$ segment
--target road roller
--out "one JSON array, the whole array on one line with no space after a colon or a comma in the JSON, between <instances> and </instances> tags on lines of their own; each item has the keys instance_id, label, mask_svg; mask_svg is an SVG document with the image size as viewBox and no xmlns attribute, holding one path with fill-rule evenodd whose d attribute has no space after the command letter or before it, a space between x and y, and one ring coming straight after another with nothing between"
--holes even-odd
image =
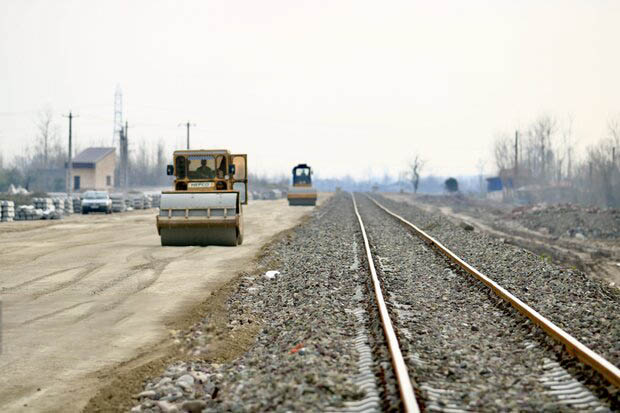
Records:
<instances>
[{"instance_id":1,"label":"road roller","mask_svg":"<svg viewBox=\"0 0 620 413\"><path fill-rule=\"evenodd\" d=\"M174 176L173 191L162 191L159 214L155 219L162 246L197 246L218 245L233 246L240 245L243 240L243 218L242 207L248 201L247 154L232 154L227 150L178 150L173 153L173 164L167 166L167 175Z\"/></svg>"},{"instance_id":2,"label":"road roller","mask_svg":"<svg viewBox=\"0 0 620 413\"><path fill-rule=\"evenodd\" d=\"M296 206L300 205L305 206L312 206L316 205L317 195L316 189L312 187L312 182L311 178L312 172L311 167L306 164L299 164L292 169L292 186L289 187L287 198L290 206Z\"/></svg>"}]
</instances>

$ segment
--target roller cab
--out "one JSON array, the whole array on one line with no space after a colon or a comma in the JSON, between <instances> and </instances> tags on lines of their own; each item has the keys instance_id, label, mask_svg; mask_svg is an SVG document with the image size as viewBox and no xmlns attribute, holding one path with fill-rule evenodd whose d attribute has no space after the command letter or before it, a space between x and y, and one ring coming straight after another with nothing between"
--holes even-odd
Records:
<instances>
[{"instance_id":1,"label":"roller cab","mask_svg":"<svg viewBox=\"0 0 620 413\"><path fill-rule=\"evenodd\" d=\"M175 176L173 191L162 191L159 215L155 219L162 246L195 246L218 245L237 246L243 242L243 205L247 204L247 154L231 154L226 150L185 150L174 152L172 165L168 165L167 174Z\"/></svg>"},{"instance_id":2,"label":"roller cab","mask_svg":"<svg viewBox=\"0 0 620 413\"><path fill-rule=\"evenodd\" d=\"M312 171L311 167L306 164L299 164L292 169L292 186L289 187L287 198L290 206L312 206L316 205L317 195L316 189L312 187L312 178L311 180Z\"/></svg>"}]
</instances>

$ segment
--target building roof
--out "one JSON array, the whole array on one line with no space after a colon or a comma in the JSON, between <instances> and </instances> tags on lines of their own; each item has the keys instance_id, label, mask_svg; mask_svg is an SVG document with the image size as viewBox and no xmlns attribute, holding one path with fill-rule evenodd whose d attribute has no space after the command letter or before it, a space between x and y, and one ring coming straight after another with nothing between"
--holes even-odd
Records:
<instances>
[{"instance_id":1,"label":"building roof","mask_svg":"<svg viewBox=\"0 0 620 413\"><path fill-rule=\"evenodd\" d=\"M95 163L101 160L109 154L115 152L116 149L113 147L91 147L84 150L77 155L73 160L73 162L78 163Z\"/></svg>"}]
</instances>

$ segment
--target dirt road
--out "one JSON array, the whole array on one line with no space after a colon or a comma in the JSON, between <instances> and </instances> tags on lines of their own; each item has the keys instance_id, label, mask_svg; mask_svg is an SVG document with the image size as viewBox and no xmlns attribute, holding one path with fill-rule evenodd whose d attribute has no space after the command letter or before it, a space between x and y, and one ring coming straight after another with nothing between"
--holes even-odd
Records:
<instances>
[{"instance_id":1,"label":"dirt road","mask_svg":"<svg viewBox=\"0 0 620 413\"><path fill-rule=\"evenodd\" d=\"M285 200L253 202L245 208L245 243L238 247L174 247L162 248L155 227L155 210L106 215L73 216L61 221L15 222L0 225L0 297L3 312L0 363L0 411L45 411L79 411L98 388L95 372L112 367L135 356L169 335L165 324L196 304L250 263L262 245L280 232L292 227L312 211L312 207L288 207Z\"/></svg>"}]
</instances>

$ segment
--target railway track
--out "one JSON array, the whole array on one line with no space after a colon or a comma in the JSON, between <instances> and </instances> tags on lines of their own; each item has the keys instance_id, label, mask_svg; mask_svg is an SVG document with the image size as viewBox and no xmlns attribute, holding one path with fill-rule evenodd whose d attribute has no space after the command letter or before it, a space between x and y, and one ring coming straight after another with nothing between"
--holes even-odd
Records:
<instances>
[{"instance_id":1,"label":"railway track","mask_svg":"<svg viewBox=\"0 0 620 413\"><path fill-rule=\"evenodd\" d=\"M397 386L390 396L387 386L383 391L383 408L416 412L421 410L455 412L489 410L582 410L605 411L618 408L619 369L560 328L490 278L481 273L423 230L371 198L352 195L353 204L363 238L364 251L371 280L369 290L373 293Z\"/></svg>"}]
</instances>

